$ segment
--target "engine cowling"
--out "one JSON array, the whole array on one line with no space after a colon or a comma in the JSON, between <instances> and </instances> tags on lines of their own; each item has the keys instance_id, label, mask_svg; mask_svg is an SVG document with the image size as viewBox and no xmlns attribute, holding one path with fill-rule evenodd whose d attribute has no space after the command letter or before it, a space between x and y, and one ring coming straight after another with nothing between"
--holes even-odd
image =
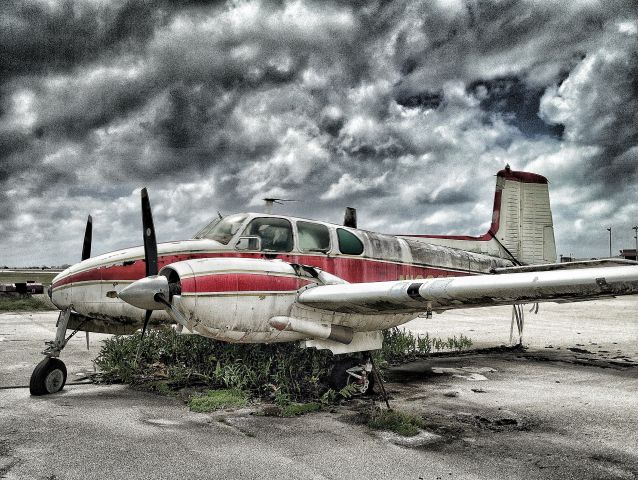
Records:
<instances>
[{"instance_id":1,"label":"engine cowling","mask_svg":"<svg viewBox=\"0 0 638 480\"><path fill-rule=\"evenodd\" d=\"M268 322L273 316L288 316L296 300L298 290L309 285L326 282L320 280L316 271L297 267L286 262L269 260L236 258L206 258L177 262L166 266L158 273L168 278L171 302L178 308L192 325L194 331L222 340L238 342L269 342L292 341L304 338L300 333L273 329Z\"/></svg>"}]
</instances>

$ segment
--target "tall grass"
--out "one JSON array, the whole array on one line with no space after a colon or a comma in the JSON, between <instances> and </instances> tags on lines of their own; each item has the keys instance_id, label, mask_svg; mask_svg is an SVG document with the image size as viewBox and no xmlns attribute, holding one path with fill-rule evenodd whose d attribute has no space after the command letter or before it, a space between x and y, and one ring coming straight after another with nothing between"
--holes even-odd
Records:
<instances>
[{"instance_id":1,"label":"tall grass","mask_svg":"<svg viewBox=\"0 0 638 480\"><path fill-rule=\"evenodd\" d=\"M95 362L100 371L99 380L106 382L120 382L145 386L163 393L188 386L204 386L210 389L232 389L249 393L253 397L265 398L284 404L301 401L334 399L340 397L326 386L335 358L328 350L303 349L294 343L272 344L231 344L213 340L197 335L181 335L172 330L157 330L149 332L140 345L140 335L124 336L115 336L105 340ZM451 337L446 340L416 335L406 330L393 329L385 332L383 350L375 356L376 360L393 362L406 361L442 350L461 350L472 345L467 337Z\"/></svg>"},{"instance_id":2,"label":"tall grass","mask_svg":"<svg viewBox=\"0 0 638 480\"><path fill-rule=\"evenodd\" d=\"M135 384L149 384L162 380L173 388L195 385L205 385L211 388L237 389L249 392L254 396L272 398L283 395L292 400L301 400L320 397L327 389L322 382L328 375L333 363L333 357L330 351L299 348L296 344L228 344L196 335L180 335L171 330L151 331L143 340L137 365L135 361L141 335L117 336L105 340L95 363L101 372L100 378L107 382L121 382Z\"/></svg>"},{"instance_id":3,"label":"tall grass","mask_svg":"<svg viewBox=\"0 0 638 480\"><path fill-rule=\"evenodd\" d=\"M459 352L467 349L472 346L472 340L463 335L450 337L445 339L430 337L428 333L424 335L416 335L405 329L393 328L383 332L384 338L382 353L382 357L386 360L391 362L404 361L420 357L426 357L432 353L446 351L455 351Z\"/></svg>"},{"instance_id":4,"label":"tall grass","mask_svg":"<svg viewBox=\"0 0 638 480\"><path fill-rule=\"evenodd\" d=\"M41 311L45 311L54 310L53 306L47 303L44 299L42 295L36 296L27 295L23 296L8 296L2 295L0 298L0 312L8 312Z\"/></svg>"}]
</instances>

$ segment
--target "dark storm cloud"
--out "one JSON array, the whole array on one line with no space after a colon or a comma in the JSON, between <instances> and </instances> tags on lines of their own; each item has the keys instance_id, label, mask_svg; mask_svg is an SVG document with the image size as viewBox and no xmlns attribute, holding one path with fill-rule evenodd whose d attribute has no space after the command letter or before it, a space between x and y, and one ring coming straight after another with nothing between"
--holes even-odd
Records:
<instances>
[{"instance_id":1,"label":"dark storm cloud","mask_svg":"<svg viewBox=\"0 0 638 480\"><path fill-rule=\"evenodd\" d=\"M481 100L481 108L507 116L510 123L516 126L524 133L530 135L545 135L561 137L564 129L562 124L549 124L542 120L538 113L541 99L545 92L545 88L528 85L515 77L506 77L487 80L478 80L471 83L468 88L471 93Z\"/></svg>"},{"instance_id":2,"label":"dark storm cloud","mask_svg":"<svg viewBox=\"0 0 638 480\"><path fill-rule=\"evenodd\" d=\"M413 94L406 94L402 92L396 94L395 97L396 102L400 105L412 108L418 107L427 109L432 108L436 108L443 102L443 95L439 92L431 92L427 90Z\"/></svg>"},{"instance_id":3,"label":"dark storm cloud","mask_svg":"<svg viewBox=\"0 0 638 480\"><path fill-rule=\"evenodd\" d=\"M637 21L630 1L583 4L523 2L317 1L175 2L127 1L93 2L44 1L4 2L0 10L0 175L3 234L21 261L1 263L38 263L19 243L24 229L49 246L42 251L74 251L88 212L94 213L98 251L138 242L139 204L137 187L150 185L160 240L188 236L216 213L261 209L261 197L274 196L302 200L285 206L289 213L341 221L345 202L359 207L362 226L383 230L481 233L491 216L493 174L509 161L515 169L529 168L551 177L558 229L576 231L573 243L595 248L585 226L593 222L626 221L638 211L626 205L636 186L636 55ZM42 253L42 262L51 263L54 253Z\"/></svg>"},{"instance_id":4,"label":"dark storm cloud","mask_svg":"<svg viewBox=\"0 0 638 480\"><path fill-rule=\"evenodd\" d=\"M1 79L19 75L48 74L52 72L72 70L80 64L111 54L125 47L139 45L153 33L155 26L163 17L161 8L153 2L129 1L106 5L67 0L51 4L44 2L4 2L1 10L2 20L0 32L0 43L4 47L0 51Z\"/></svg>"}]
</instances>

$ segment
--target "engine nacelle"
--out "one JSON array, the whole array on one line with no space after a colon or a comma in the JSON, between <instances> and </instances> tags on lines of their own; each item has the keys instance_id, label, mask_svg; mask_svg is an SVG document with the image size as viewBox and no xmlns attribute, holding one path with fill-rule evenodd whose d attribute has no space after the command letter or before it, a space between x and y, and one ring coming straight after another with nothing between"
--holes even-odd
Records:
<instances>
[{"instance_id":1,"label":"engine nacelle","mask_svg":"<svg viewBox=\"0 0 638 480\"><path fill-rule=\"evenodd\" d=\"M296 332L275 330L268 322L273 316L288 316L296 300L298 290L308 285L321 283L314 271L294 266L282 261L236 258L204 258L173 263L162 268L160 274L169 278L170 300L194 326L193 330L216 339L234 342L276 342L300 340L305 336Z\"/></svg>"}]
</instances>

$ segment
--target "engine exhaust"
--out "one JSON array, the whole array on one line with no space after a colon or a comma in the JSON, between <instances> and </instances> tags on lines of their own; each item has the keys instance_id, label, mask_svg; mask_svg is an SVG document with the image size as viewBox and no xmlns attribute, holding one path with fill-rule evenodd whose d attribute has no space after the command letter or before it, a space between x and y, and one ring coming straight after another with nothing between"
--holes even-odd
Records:
<instances>
[{"instance_id":1,"label":"engine exhaust","mask_svg":"<svg viewBox=\"0 0 638 480\"><path fill-rule=\"evenodd\" d=\"M306 335L313 338L330 340L344 344L351 344L353 337L353 331L351 328L333 324L325 323L318 323L292 317L282 316L276 316L269 319L269 324L274 328L280 331L292 331Z\"/></svg>"}]
</instances>

